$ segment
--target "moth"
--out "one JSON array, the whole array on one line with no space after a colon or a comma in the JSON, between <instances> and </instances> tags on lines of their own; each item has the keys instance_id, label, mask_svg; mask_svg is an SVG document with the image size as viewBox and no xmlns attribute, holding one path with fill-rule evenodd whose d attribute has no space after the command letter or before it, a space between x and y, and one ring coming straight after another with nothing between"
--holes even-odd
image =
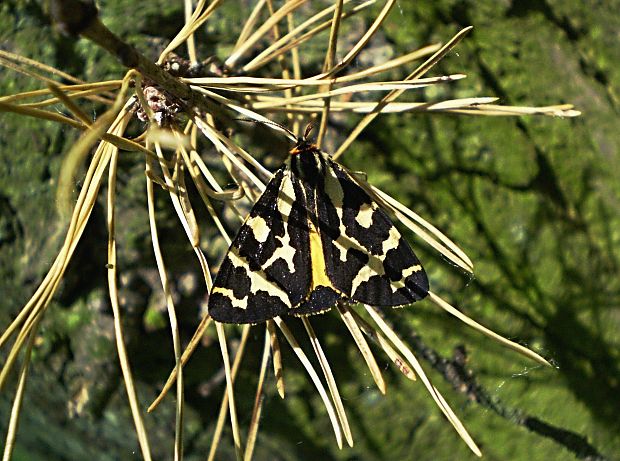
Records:
<instances>
[{"instance_id":1,"label":"moth","mask_svg":"<svg viewBox=\"0 0 620 461\"><path fill-rule=\"evenodd\" d=\"M283 315L303 316L326 312L340 300L363 303L374 306L403 306L422 299L428 294L428 278L417 257L387 215L349 172L307 139L309 128L289 152L289 157L283 166L277 170L241 227L218 271L208 301L208 312L214 320L224 323L259 323Z\"/></svg>"}]
</instances>

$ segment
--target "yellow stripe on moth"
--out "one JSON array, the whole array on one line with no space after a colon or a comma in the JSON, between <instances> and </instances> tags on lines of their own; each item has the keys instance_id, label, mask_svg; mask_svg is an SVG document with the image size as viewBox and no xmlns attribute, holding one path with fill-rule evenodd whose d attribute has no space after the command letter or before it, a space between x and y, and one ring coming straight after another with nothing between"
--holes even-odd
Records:
<instances>
[{"instance_id":1,"label":"yellow stripe on moth","mask_svg":"<svg viewBox=\"0 0 620 461\"><path fill-rule=\"evenodd\" d=\"M422 270L422 266L418 264L418 265L411 266L403 270L401 276L401 280L395 281L391 281L391 286L392 292L396 292L397 290L405 287L405 280L411 275Z\"/></svg>"},{"instance_id":2,"label":"yellow stripe on moth","mask_svg":"<svg viewBox=\"0 0 620 461\"><path fill-rule=\"evenodd\" d=\"M310 252L312 273L312 280L309 292L310 293L320 286L332 287L332 284L328 277L321 237L314 225L314 224L309 221Z\"/></svg>"},{"instance_id":3,"label":"yellow stripe on moth","mask_svg":"<svg viewBox=\"0 0 620 461\"><path fill-rule=\"evenodd\" d=\"M388 237L382 244L382 253L378 255L369 254L369 260L366 266L362 267L352 282L351 294L353 295L361 284L369 281L374 275L381 276L385 275L384 261L389 251L398 247L401 235L393 225L390 229ZM404 287L404 279L421 268L421 266L414 266L404 269L400 280L391 282L391 286L392 292L396 292L400 288Z\"/></svg>"},{"instance_id":4,"label":"yellow stripe on moth","mask_svg":"<svg viewBox=\"0 0 620 461\"><path fill-rule=\"evenodd\" d=\"M269 226L265 220L260 216L255 216L250 218L249 218L246 224L251 229L254 236L257 242L261 243L265 243L270 234L270 230Z\"/></svg>"},{"instance_id":5,"label":"yellow stripe on moth","mask_svg":"<svg viewBox=\"0 0 620 461\"><path fill-rule=\"evenodd\" d=\"M231 303L232 307L243 309L247 309L248 303L248 298L247 296L240 299L236 298L232 289L225 288L221 287L215 287L212 292L212 294L219 293L226 297Z\"/></svg>"},{"instance_id":6,"label":"yellow stripe on moth","mask_svg":"<svg viewBox=\"0 0 620 461\"><path fill-rule=\"evenodd\" d=\"M335 171L331 168L327 168L325 178L325 191L337 213L339 224L339 234L337 238L333 240L333 244L340 254L339 258L342 263L347 262L347 254L350 249L357 250L364 253L368 253L368 249L361 244L358 240L348 235L343 220L344 192ZM369 228L372 224L372 217L375 208L371 205L370 208L363 207L358 213L356 220L360 225ZM357 284L354 288L348 296L352 295L357 287Z\"/></svg>"},{"instance_id":7,"label":"yellow stripe on moth","mask_svg":"<svg viewBox=\"0 0 620 461\"><path fill-rule=\"evenodd\" d=\"M287 264L288 270L291 274L295 273L297 269L294 264L294 258L297 250L291 244L291 239L288 228L288 222L290 214L292 210L292 204L296 198L292 182L289 175L285 174L283 178L280 191L278 195L277 206L277 210L280 214L282 220L284 224L284 235L274 237L282 244L277 247L267 261L262 265L264 270L268 269L274 262L280 259ZM267 232L271 231L267 228Z\"/></svg>"},{"instance_id":8,"label":"yellow stripe on moth","mask_svg":"<svg viewBox=\"0 0 620 461\"><path fill-rule=\"evenodd\" d=\"M372 226L374 212L377 207L375 203L363 203L360 208L354 220L361 226L368 229Z\"/></svg>"},{"instance_id":9,"label":"yellow stripe on moth","mask_svg":"<svg viewBox=\"0 0 620 461\"><path fill-rule=\"evenodd\" d=\"M239 255L237 248L231 247L228 257L232 265L236 268L242 267L250 282L250 294L255 295L260 291L264 291L270 296L278 298L286 305L290 305L290 301L287 293L275 284L270 282L263 271L251 271L247 260ZM236 298L232 289L220 287L214 287L212 293L219 293L228 298L233 306L238 308L245 309L248 307L248 295L241 298Z\"/></svg>"}]
</instances>

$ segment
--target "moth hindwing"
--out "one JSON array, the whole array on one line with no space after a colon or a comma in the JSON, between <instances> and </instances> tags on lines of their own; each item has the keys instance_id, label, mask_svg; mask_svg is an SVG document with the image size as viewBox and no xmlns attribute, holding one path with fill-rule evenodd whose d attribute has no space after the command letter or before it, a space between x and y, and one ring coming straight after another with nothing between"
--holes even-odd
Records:
<instances>
[{"instance_id":1,"label":"moth hindwing","mask_svg":"<svg viewBox=\"0 0 620 461\"><path fill-rule=\"evenodd\" d=\"M330 309L340 299L354 301L376 306L402 306L424 298L428 292L428 278L417 257L386 214L346 170L312 144L303 139L291 151L287 163L276 172L240 229L220 267L208 300L209 313L214 320L226 323L258 323L284 314L305 315L320 313Z\"/></svg>"}]
</instances>

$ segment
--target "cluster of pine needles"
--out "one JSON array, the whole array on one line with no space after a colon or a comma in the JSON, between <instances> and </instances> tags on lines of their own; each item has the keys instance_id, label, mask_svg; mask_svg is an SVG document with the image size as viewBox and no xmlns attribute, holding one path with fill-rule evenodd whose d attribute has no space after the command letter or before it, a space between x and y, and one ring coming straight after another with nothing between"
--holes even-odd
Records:
<instances>
[{"instance_id":1,"label":"cluster of pine needles","mask_svg":"<svg viewBox=\"0 0 620 461\"><path fill-rule=\"evenodd\" d=\"M143 459L152 460L148 438L123 336L118 287L115 196L119 156L137 152L144 161L149 220L153 248L169 318L175 362L166 385L147 411L152 411L176 383L176 415L174 460L183 459L184 367L207 328L216 328L227 384L208 460L214 459L224 425L230 419L237 459L250 460L256 443L263 400L263 388L270 361L274 368L278 394L286 396L281 352L281 337L292 348L320 395L332 425L338 447L354 442L337 384L312 324L322 319L301 318L320 369L318 371L282 317L257 326L225 327L205 314L188 345L182 348L169 274L160 247L153 190L165 189L201 268L206 290L211 289L213 272L207 259L194 207L205 207L225 242L231 242L218 201L226 203L242 223L247 206L259 197L272 173L236 142L226 126L237 119L255 121L274 131L274 136L288 136L273 120L283 120L297 134L308 119L316 120L318 146L324 141L332 113L350 113L360 121L333 153L334 160L340 157L377 115L398 112L433 112L482 115L543 115L569 117L579 114L568 105L541 107L509 107L494 104L496 97L482 97L424 102L398 102L403 92L435 85L446 85L466 77L461 74L428 76L431 70L471 29L463 29L445 44L433 44L362 70L349 71L352 63L380 29L396 0L336 1L320 10L316 1L290 0L277 7L271 0L256 0L229 55L203 75L173 78L162 69L176 70L172 53L184 46L191 67L205 61L198 56L194 33L208 21L217 21L220 1L185 1L186 23L161 54L155 67L139 54L122 80L88 83L22 56L0 51L0 65L43 82L47 88L0 97L0 110L62 124L84 132L64 158L58 185L59 212L70 218L63 246L38 289L0 337L0 346L8 350L0 374L0 389L12 372L19 373L3 457L10 460L15 441L33 347L40 323L59 286L98 199L100 189L107 179L108 282L118 356ZM386 384L368 341L374 343L409 380L420 379L443 414L474 453L481 452L464 427L426 375L416 357L373 306L362 306L360 312L346 303L335 306L364 359L379 391L385 394ZM473 263L459 248L431 224L387 194L366 183L366 191L406 227L465 273L473 273ZM235 404L234 385L251 328L264 328L264 346L253 412L243 441ZM549 365L541 356L485 328L431 292L428 299L472 328L540 363ZM348 50L338 43L347 20L366 10L379 12ZM303 75L300 48L308 43L327 49L322 69L311 75ZM80 33L111 51L119 50L111 33L96 19ZM231 189L223 186L201 154L200 141L212 144L209 155L219 155L222 169L238 187ZM94 121L78 106L81 99L106 104L107 110ZM125 137L126 128L137 112L146 123L143 135L133 139ZM88 166L76 201L72 194L77 172L86 161ZM185 182L191 181L203 202L191 203ZM407 76L399 80L381 81L381 74L398 72ZM240 332L240 339L233 357L229 352L230 340ZM66 116L53 108L64 104ZM276 68L279 75L264 76ZM71 84L57 84L60 79Z\"/></svg>"}]
</instances>

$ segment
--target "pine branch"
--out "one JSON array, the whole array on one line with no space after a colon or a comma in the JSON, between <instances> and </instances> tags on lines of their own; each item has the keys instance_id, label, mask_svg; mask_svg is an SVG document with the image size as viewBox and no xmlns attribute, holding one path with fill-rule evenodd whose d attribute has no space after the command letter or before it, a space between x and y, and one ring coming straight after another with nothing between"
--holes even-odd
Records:
<instances>
[{"instance_id":1,"label":"pine branch","mask_svg":"<svg viewBox=\"0 0 620 461\"><path fill-rule=\"evenodd\" d=\"M121 39L112 32L99 20L97 7L89 0L50 0L50 14L59 29L65 34L84 37L105 49L119 60L127 69L134 69L141 73L145 79L152 81L178 100L186 109L190 117L196 108L199 114L204 113L211 113L224 120L231 121L218 105L199 93L192 91L189 85L183 82L147 58L134 47Z\"/></svg>"}]
</instances>

